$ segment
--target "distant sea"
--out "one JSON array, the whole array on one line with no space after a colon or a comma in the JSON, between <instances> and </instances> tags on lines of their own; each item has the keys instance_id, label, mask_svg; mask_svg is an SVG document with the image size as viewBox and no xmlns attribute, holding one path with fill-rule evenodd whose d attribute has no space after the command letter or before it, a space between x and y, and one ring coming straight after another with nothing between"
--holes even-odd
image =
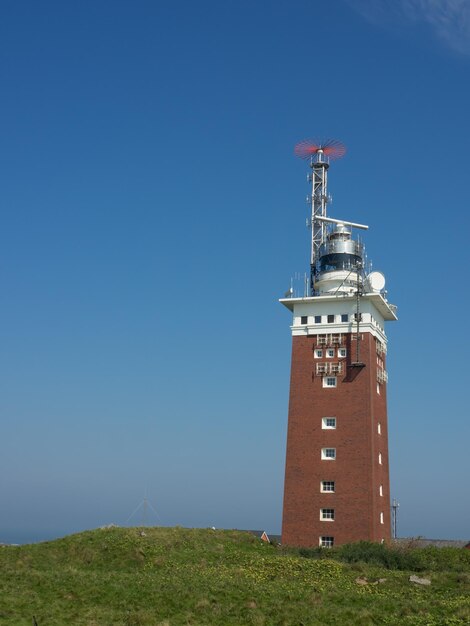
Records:
<instances>
[{"instance_id":1,"label":"distant sea","mask_svg":"<svg viewBox=\"0 0 470 626\"><path fill-rule=\"evenodd\" d=\"M32 531L28 529L22 530L0 530L0 544L24 544L35 543L43 541L49 541L72 533L74 531L53 531L49 530L37 531ZM74 532L79 532L78 530Z\"/></svg>"}]
</instances>

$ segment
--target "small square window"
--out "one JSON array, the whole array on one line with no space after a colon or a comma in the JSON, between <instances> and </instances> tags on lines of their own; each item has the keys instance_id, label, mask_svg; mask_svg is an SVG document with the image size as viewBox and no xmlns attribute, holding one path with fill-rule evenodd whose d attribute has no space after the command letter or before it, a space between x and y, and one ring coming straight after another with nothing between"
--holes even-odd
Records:
<instances>
[{"instance_id":1,"label":"small square window","mask_svg":"<svg viewBox=\"0 0 470 626\"><path fill-rule=\"evenodd\" d=\"M330 325L330 323L334 323L335 321L335 316L330 314L330 315L327 316L327 321Z\"/></svg>"},{"instance_id":2,"label":"small square window","mask_svg":"<svg viewBox=\"0 0 470 626\"><path fill-rule=\"evenodd\" d=\"M308 316L301 316L301 325L306 325L308 322Z\"/></svg>"},{"instance_id":3,"label":"small square window","mask_svg":"<svg viewBox=\"0 0 470 626\"><path fill-rule=\"evenodd\" d=\"M341 314L341 322L348 322L348 318L349 318L348 314Z\"/></svg>"},{"instance_id":4,"label":"small square window","mask_svg":"<svg viewBox=\"0 0 470 626\"><path fill-rule=\"evenodd\" d=\"M321 451L321 458L324 460L335 460L336 458L336 449L334 448L323 448Z\"/></svg>"},{"instance_id":5,"label":"small square window","mask_svg":"<svg viewBox=\"0 0 470 626\"><path fill-rule=\"evenodd\" d=\"M320 315L316 315L314 318L314 323L317 324L321 324L322 319Z\"/></svg>"},{"instance_id":6,"label":"small square window","mask_svg":"<svg viewBox=\"0 0 470 626\"><path fill-rule=\"evenodd\" d=\"M314 354L316 359L317 358L322 358L323 356L323 350L321 349L315 349Z\"/></svg>"},{"instance_id":7,"label":"small square window","mask_svg":"<svg viewBox=\"0 0 470 626\"><path fill-rule=\"evenodd\" d=\"M321 380L323 380L323 387L332 388L336 388L337 384L337 378L335 377L325 377Z\"/></svg>"},{"instance_id":8,"label":"small square window","mask_svg":"<svg viewBox=\"0 0 470 626\"><path fill-rule=\"evenodd\" d=\"M334 537L330 536L321 536L319 539L319 545L322 547L326 548L330 548L334 546Z\"/></svg>"},{"instance_id":9,"label":"small square window","mask_svg":"<svg viewBox=\"0 0 470 626\"><path fill-rule=\"evenodd\" d=\"M326 493L334 493L335 491L335 481L322 481L321 484L321 492Z\"/></svg>"},{"instance_id":10,"label":"small square window","mask_svg":"<svg viewBox=\"0 0 470 626\"><path fill-rule=\"evenodd\" d=\"M347 355L347 349L345 348L339 348L338 351L338 357L341 358L345 358Z\"/></svg>"},{"instance_id":11,"label":"small square window","mask_svg":"<svg viewBox=\"0 0 470 626\"><path fill-rule=\"evenodd\" d=\"M335 510L331 508L324 508L320 510L320 518L321 520L330 521L334 521L335 517Z\"/></svg>"},{"instance_id":12,"label":"small square window","mask_svg":"<svg viewBox=\"0 0 470 626\"><path fill-rule=\"evenodd\" d=\"M330 348L326 350L326 354L327 358L334 358L335 354L335 350L331 348Z\"/></svg>"},{"instance_id":13,"label":"small square window","mask_svg":"<svg viewBox=\"0 0 470 626\"><path fill-rule=\"evenodd\" d=\"M322 429L336 429L336 418L334 417L323 417L322 420Z\"/></svg>"}]
</instances>

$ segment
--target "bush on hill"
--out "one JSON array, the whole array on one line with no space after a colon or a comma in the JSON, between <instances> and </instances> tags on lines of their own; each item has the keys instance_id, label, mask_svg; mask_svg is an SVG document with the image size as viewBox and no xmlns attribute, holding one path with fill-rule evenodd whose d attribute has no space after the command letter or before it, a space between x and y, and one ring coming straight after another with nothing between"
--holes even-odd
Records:
<instances>
[{"instance_id":1,"label":"bush on hill","mask_svg":"<svg viewBox=\"0 0 470 626\"><path fill-rule=\"evenodd\" d=\"M455 571L470 570L470 551L462 548L440 548L433 546L422 548L410 546L397 546L363 541L347 544L328 550L319 547L311 548L293 548L285 547L284 550L289 553L293 553L305 558L334 559L348 564L363 563L379 566L391 570L405 571L406 570L418 572L423 571Z\"/></svg>"}]
</instances>

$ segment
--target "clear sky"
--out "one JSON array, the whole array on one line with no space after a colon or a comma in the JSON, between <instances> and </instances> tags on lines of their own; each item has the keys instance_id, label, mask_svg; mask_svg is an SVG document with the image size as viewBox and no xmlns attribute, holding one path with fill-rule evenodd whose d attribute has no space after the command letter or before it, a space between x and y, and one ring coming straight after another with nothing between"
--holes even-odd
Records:
<instances>
[{"instance_id":1,"label":"clear sky","mask_svg":"<svg viewBox=\"0 0 470 626\"><path fill-rule=\"evenodd\" d=\"M146 493L158 516L148 520L166 525L260 528L280 532L291 345L289 312L277 302L289 286L291 276L308 270L309 246L306 165L292 154L295 143L310 137L334 137L346 143L348 154L330 168L331 214L371 226L364 239L375 269L385 272L390 300L399 306L399 322L388 325L391 492L400 502L399 535L470 539L468 367L468 277L470 102L470 7L466 0L324 0L91 1L3 0L0 9L0 419L0 542L43 539L110 523L125 524ZM140 510L129 523L141 523Z\"/></svg>"}]
</instances>

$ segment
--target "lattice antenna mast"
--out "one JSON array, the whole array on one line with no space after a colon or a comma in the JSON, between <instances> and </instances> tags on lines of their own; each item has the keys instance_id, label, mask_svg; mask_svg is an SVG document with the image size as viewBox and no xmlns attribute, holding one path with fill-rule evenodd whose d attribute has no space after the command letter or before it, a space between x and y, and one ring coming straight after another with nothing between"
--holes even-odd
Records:
<instances>
[{"instance_id":1,"label":"lattice antenna mast","mask_svg":"<svg viewBox=\"0 0 470 626\"><path fill-rule=\"evenodd\" d=\"M327 213L327 205L329 200L328 191L328 178L329 160L341 158L346 152L345 146L340 142L336 140L319 141L313 140L305 140L295 146L295 154L301 158L310 160L311 173L308 178L312 185L312 191L310 199L311 207L311 216L308 224L311 228L310 286L311 295L314 295L314 285L320 248L325 241L327 229L326 223Z\"/></svg>"}]
</instances>

